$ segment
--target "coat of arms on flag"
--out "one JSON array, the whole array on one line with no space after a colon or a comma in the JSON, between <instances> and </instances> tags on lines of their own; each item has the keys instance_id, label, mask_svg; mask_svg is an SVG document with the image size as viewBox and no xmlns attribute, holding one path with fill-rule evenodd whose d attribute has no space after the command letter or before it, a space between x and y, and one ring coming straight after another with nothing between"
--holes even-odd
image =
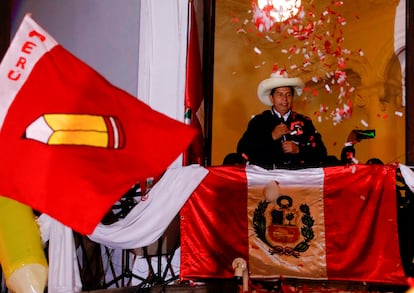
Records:
<instances>
[{"instance_id":1,"label":"coat of arms on flag","mask_svg":"<svg viewBox=\"0 0 414 293\"><path fill-rule=\"evenodd\" d=\"M300 257L300 253L308 250L310 246L309 242L314 238L314 232L313 230L314 220L310 213L310 207L305 203L301 203L299 207L297 203L294 203L294 196L281 194L278 181L272 181L263 188L264 198L259 203L254 211L252 224L257 237L267 245L271 253L290 255L296 257ZM304 225L300 226L301 222Z\"/></svg>"},{"instance_id":2,"label":"coat of arms on flag","mask_svg":"<svg viewBox=\"0 0 414 293\"><path fill-rule=\"evenodd\" d=\"M306 188L272 180L265 184L250 187L248 193L248 203L249 229L255 237L249 237L249 259L251 267L250 275L258 277L260 276L273 277L301 274L304 278L318 275L322 276L326 275L326 262L322 257L325 252L324 240L324 233L323 212L321 186L323 178L323 173L310 174L307 177L307 184ZM281 261L284 265L280 266Z\"/></svg>"}]
</instances>

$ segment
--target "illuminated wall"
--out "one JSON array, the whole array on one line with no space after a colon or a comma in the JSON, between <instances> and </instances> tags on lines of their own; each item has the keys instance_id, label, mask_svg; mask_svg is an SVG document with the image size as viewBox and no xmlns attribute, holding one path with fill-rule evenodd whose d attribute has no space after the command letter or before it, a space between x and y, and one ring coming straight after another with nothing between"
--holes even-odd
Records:
<instances>
[{"instance_id":1,"label":"illuminated wall","mask_svg":"<svg viewBox=\"0 0 414 293\"><path fill-rule=\"evenodd\" d=\"M291 28L300 32L302 38L292 38L291 33L286 26L280 26L275 29L259 31L257 23L261 20L256 18L256 26L253 22L254 17L250 1L231 0L217 1L216 10L213 119L212 150L212 165L219 165L227 153L235 151L237 143L252 116L267 108L259 101L256 94L258 83L269 76L275 67L288 69L290 76L299 76L306 82L307 90L305 94L295 99L295 110L311 117L317 129L321 132L329 153L338 157L350 131L354 129L376 129L376 139L365 140L356 145L357 158L361 163L375 156L387 163L398 161L404 163L405 157L405 117L403 75L405 41L404 37L405 25L404 6L397 8L400 1L346 1L342 2L318 1L317 6L304 3L306 8L301 21ZM346 73L346 78L348 94L346 98L338 98L340 90L344 88L332 74L338 66L338 59L342 70ZM317 54L311 56L308 64L304 61L312 50L324 54L324 59ZM314 25L314 31L306 31L300 24L308 25L311 21Z\"/></svg>"}]
</instances>

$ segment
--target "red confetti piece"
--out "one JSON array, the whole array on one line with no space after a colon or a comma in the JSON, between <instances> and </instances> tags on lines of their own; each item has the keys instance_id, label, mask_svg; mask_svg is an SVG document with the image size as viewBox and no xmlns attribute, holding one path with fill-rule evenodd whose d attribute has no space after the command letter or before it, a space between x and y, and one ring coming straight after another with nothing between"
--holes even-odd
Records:
<instances>
[{"instance_id":1,"label":"red confetti piece","mask_svg":"<svg viewBox=\"0 0 414 293\"><path fill-rule=\"evenodd\" d=\"M338 21L339 24L343 24L346 20L345 21L345 17L338 17L337 21Z\"/></svg>"},{"instance_id":2,"label":"red confetti piece","mask_svg":"<svg viewBox=\"0 0 414 293\"><path fill-rule=\"evenodd\" d=\"M326 40L324 45L326 53L330 53L331 49L331 43L327 40Z\"/></svg>"}]
</instances>

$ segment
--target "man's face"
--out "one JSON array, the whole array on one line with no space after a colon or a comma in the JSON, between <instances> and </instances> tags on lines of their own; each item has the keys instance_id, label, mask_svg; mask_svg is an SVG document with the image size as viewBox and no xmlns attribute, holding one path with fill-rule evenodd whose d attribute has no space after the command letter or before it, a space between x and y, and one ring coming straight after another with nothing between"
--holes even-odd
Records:
<instances>
[{"instance_id":1,"label":"man's face","mask_svg":"<svg viewBox=\"0 0 414 293\"><path fill-rule=\"evenodd\" d=\"M293 89L290 87L279 87L274 90L273 94L269 97L276 111L277 111L282 115L286 114L291 108L291 106L293 98Z\"/></svg>"}]
</instances>

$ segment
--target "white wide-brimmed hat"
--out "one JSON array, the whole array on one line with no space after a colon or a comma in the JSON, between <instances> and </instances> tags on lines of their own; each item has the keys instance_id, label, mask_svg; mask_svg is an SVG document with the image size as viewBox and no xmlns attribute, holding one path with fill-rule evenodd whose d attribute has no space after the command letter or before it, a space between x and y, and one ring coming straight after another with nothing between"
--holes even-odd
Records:
<instances>
[{"instance_id":1,"label":"white wide-brimmed hat","mask_svg":"<svg viewBox=\"0 0 414 293\"><path fill-rule=\"evenodd\" d=\"M266 105L273 106L269 98L270 93L272 89L280 87L290 86L294 88L296 95L300 96L303 92L304 84L302 80L298 77L290 78L288 77L288 73L284 70L279 70L271 74L270 78L263 80L259 85L257 91L259 100Z\"/></svg>"}]
</instances>

